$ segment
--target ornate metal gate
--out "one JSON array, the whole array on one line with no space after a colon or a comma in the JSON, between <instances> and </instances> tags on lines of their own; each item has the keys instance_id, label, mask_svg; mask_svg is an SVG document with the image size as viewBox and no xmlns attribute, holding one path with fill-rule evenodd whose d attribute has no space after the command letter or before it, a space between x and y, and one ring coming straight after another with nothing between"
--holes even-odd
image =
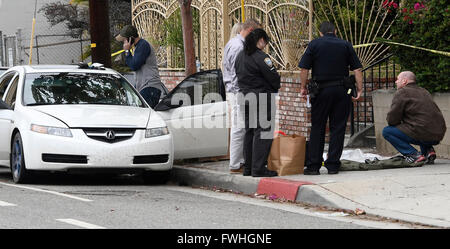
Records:
<instances>
[{"instance_id":1,"label":"ornate metal gate","mask_svg":"<svg viewBox=\"0 0 450 249\"><path fill-rule=\"evenodd\" d=\"M280 69L291 70L295 68L310 38L309 33L310 25L308 20L309 12L309 0L245 0L245 7L246 17L258 19L262 24L272 40L268 49L269 53ZM228 38L232 26L241 20L241 0L192 0L192 8L199 12L200 31L197 35L197 43L196 56L200 59L203 69L221 68L223 48ZM142 37L150 41L157 41L165 38L161 28L164 21L170 17L179 7L179 0L132 0L132 18ZM158 56L160 60L160 65L172 68L171 55L174 48L160 47Z\"/></svg>"}]
</instances>

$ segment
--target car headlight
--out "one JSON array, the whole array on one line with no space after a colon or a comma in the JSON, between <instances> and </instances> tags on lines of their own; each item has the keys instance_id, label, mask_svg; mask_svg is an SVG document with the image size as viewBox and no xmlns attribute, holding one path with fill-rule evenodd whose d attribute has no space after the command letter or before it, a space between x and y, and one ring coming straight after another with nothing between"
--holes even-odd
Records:
<instances>
[{"instance_id":1,"label":"car headlight","mask_svg":"<svg viewBox=\"0 0 450 249\"><path fill-rule=\"evenodd\" d=\"M72 137L72 134L69 128L53 127L48 126L44 126L32 124L31 127L31 131L37 132L38 133L51 135L67 137Z\"/></svg>"},{"instance_id":2,"label":"car headlight","mask_svg":"<svg viewBox=\"0 0 450 249\"><path fill-rule=\"evenodd\" d=\"M145 136L145 138L157 137L158 136L168 135L169 133L169 131L167 127L160 127L158 128L154 128L146 129Z\"/></svg>"}]
</instances>

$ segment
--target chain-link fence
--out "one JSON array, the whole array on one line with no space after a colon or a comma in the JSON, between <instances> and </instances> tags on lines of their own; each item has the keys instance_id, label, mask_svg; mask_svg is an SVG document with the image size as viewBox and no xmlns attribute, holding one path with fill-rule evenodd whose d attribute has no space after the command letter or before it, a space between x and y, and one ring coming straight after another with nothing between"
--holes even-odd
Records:
<instances>
[{"instance_id":1,"label":"chain-link fence","mask_svg":"<svg viewBox=\"0 0 450 249\"><path fill-rule=\"evenodd\" d=\"M82 57L84 53L90 45L90 41L88 38L80 37L73 37L68 34L41 34L34 35L33 42L33 48L31 56L32 58L32 64L74 64L83 61ZM30 39L21 39L22 50L22 54L21 58L25 60L25 64L29 62L30 54Z\"/></svg>"},{"instance_id":2,"label":"chain-link fence","mask_svg":"<svg viewBox=\"0 0 450 249\"><path fill-rule=\"evenodd\" d=\"M15 36L0 36L0 66L5 66L9 67L17 65L29 64L30 56L32 57L32 65L45 64L75 64L83 61L88 62L89 58L83 59L83 54L88 50L90 43L90 39L87 37L74 37L69 34L51 34L51 32L36 34L33 38L33 48L30 52L30 37L26 38L22 35L22 31L18 30Z\"/></svg>"},{"instance_id":3,"label":"chain-link fence","mask_svg":"<svg viewBox=\"0 0 450 249\"><path fill-rule=\"evenodd\" d=\"M16 36L3 36L2 32L0 30L0 66L6 67L10 67L18 64L17 61L17 41Z\"/></svg>"}]
</instances>

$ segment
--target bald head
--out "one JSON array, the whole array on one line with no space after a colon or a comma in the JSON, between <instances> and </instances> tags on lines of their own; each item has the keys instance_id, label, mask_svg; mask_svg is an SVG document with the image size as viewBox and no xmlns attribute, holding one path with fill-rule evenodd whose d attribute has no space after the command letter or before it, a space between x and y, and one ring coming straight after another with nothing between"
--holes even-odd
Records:
<instances>
[{"instance_id":1,"label":"bald head","mask_svg":"<svg viewBox=\"0 0 450 249\"><path fill-rule=\"evenodd\" d=\"M410 83L415 83L416 81L416 77L414 73L410 71L406 71L402 72L398 75L396 83L397 85L397 89L399 89L405 86Z\"/></svg>"},{"instance_id":2,"label":"bald head","mask_svg":"<svg viewBox=\"0 0 450 249\"><path fill-rule=\"evenodd\" d=\"M414 73L409 71L405 71L405 72L400 73L399 77L401 76L403 78L408 80L408 84L410 82L416 82L416 77Z\"/></svg>"}]
</instances>

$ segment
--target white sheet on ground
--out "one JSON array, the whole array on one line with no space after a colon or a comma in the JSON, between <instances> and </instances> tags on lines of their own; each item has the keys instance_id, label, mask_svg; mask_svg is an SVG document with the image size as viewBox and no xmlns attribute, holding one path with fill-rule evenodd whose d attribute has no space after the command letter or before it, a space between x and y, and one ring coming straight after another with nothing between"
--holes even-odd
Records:
<instances>
[{"instance_id":1,"label":"white sheet on ground","mask_svg":"<svg viewBox=\"0 0 450 249\"><path fill-rule=\"evenodd\" d=\"M376 158L380 160L388 159L391 157L385 157L377 154L369 153L365 153L360 150L362 149L347 149L345 150L344 150L341 156L341 160L349 160L359 162L365 162L366 159L373 160ZM327 157L327 152L323 154L324 161L325 161Z\"/></svg>"}]
</instances>

